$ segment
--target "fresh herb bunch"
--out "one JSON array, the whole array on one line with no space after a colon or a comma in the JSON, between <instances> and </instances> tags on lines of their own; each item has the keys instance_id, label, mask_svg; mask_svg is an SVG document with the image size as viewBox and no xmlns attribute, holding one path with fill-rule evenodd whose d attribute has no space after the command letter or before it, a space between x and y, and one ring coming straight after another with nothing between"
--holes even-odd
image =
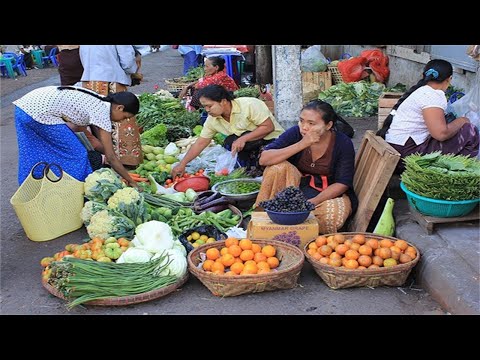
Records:
<instances>
[{"instance_id":1,"label":"fresh herb bunch","mask_svg":"<svg viewBox=\"0 0 480 360\"><path fill-rule=\"evenodd\" d=\"M480 198L480 160L461 155L442 155L440 151L424 155L415 154L407 156L404 160L406 170L402 173L401 178L407 189L418 195L434 199L448 200L452 201L476 199Z\"/></svg>"},{"instance_id":2,"label":"fresh herb bunch","mask_svg":"<svg viewBox=\"0 0 480 360\"><path fill-rule=\"evenodd\" d=\"M249 87L240 88L240 89L235 91L234 94L235 98L244 97L252 97L259 98L260 96L260 92L258 88L254 86L247 86Z\"/></svg>"}]
</instances>

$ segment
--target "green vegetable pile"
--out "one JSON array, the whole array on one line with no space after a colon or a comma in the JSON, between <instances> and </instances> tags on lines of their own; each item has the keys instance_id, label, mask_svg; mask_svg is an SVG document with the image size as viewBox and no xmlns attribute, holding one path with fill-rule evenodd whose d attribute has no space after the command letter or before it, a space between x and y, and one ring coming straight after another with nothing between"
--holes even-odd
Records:
<instances>
[{"instance_id":1,"label":"green vegetable pile","mask_svg":"<svg viewBox=\"0 0 480 360\"><path fill-rule=\"evenodd\" d=\"M260 182L247 181L243 181L239 180L240 181L234 181L220 185L217 190L222 194L229 195L238 195L251 193L257 191L259 191L261 184Z\"/></svg>"},{"instance_id":2,"label":"green vegetable pile","mask_svg":"<svg viewBox=\"0 0 480 360\"><path fill-rule=\"evenodd\" d=\"M260 92L258 88L254 86L247 86L249 87L240 88L240 89L235 91L234 94L235 98L244 97L252 97L259 98L260 96Z\"/></svg>"},{"instance_id":3,"label":"green vegetable pile","mask_svg":"<svg viewBox=\"0 0 480 360\"><path fill-rule=\"evenodd\" d=\"M460 200L468 200L480 198L480 160L461 155L442 155L439 151L424 155L415 154L407 156L404 160L406 169L402 174L401 178L407 189L414 193L428 198L455 201Z\"/></svg>"},{"instance_id":4,"label":"green vegetable pile","mask_svg":"<svg viewBox=\"0 0 480 360\"><path fill-rule=\"evenodd\" d=\"M321 92L318 97L319 99L329 103L338 114L348 117L366 117L375 115L378 111L378 101L379 97L385 88L384 84L376 82L372 83L365 81L361 81L357 82L335 84L325 91Z\"/></svg>"}]
</instances>

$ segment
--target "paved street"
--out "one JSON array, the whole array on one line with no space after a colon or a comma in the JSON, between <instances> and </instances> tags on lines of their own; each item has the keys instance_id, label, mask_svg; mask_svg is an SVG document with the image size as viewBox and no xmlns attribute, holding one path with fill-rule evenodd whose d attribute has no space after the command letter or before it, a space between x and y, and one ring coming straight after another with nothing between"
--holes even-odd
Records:
<instances>
[{"instance_id":1,"label":"paved street","mask_svg":"<svg viewBox=\"0 0 480 360\"><path fill-rule=\"evenodd\" d=\"M0 126L1 136L1 297L1 314L153 314L286 314L297 315L398 314L409 315L446 313L432 297L417 284L413 272L404 287L358 288L332 290L325 285L306 261L298 285L295 289L246 295L229 298L216 298L191 274L189 280L180 290L165 297L150 302L122 307L79 307L69 311L65 307L65 302L52 296L42 287L40 276L41 268L39 262L41 258L52 255L69 243L79 243L87 236L84 228L57 239L41 243L30 241L26 236L10 204L9 200L18 187L17 180L17 150L12 101L35 88L48 85L59 85L59 77L56 68L29 70L29 76L15 80L2 78L0 82L1 90ZM142 68L145 78L143 84L130 88L135 93L152 92L156 84L165 89L164 79L181 76L183 60L175 50L144 55ZM357 147L365 128L375 128L376 119L370 119L362 125L356 120L357 133L355 140Z\"/></svg>"}]
</instances>

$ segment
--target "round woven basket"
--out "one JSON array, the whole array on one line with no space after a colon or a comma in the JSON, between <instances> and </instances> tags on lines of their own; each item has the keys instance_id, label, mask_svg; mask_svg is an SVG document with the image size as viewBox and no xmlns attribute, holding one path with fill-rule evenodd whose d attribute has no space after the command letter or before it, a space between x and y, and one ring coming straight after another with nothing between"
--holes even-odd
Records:
<instances>
[{"instance_id":1,"label":"round woven basket","mask_svg":"<svg viewBox=\"0 0 480 360\"><path fill-rule=\"evenodd\" d=\"M167 86L167 90L175 92L175 91L179 91L184 90L182 89L190 84L190 82L186 82L179 80L181 78L174 78L172 79L166 79L165 82Z\"/></svg>"},{"instance_id":2,"label":"round woven basket","mask_svg":"<svg viewBox=\"0 0 480 360\"><path fill-rule=\"evenodd\" d=\"M328 286L333 289L368 286L368 287L389 286L400 286L404 284L413 267L417 264L420 258L420 252L412 243L407 243L415 249L417 254L416 258L409 262L404 264L400 264L390 267L381 267L377 269L348 269L341 267L336 267L320 263L307 253L309 243L316 241L314 240L306 244L303 250L307 259L312 265L315 271ZM361 234L368 238L380 240L383 239L389 239L395 241L400 239L388 236L381 236L370 233L358 232L346 232L337 234L343 234L347 239L352 239L354 235ZM326 237L330 236L335 234L325 234Z\"/></svg>"},{"instance_id":3,"label":"round woven basket","mask_svg":"<svg viewBox=\"0 0 480 360\"><path fill-rule=\"evenodd\" d=\"M224 276L206 272L198 266L202 261L199 253L204 253L210 248L214 247L220 249L225 246L225 241L216 241L218 242L203 245L190 252L187 257L189 270L195 276L211 291L213 295L223 297L283 289L287 289L295 287L304 262L304 255L300 249L292 245L283 242L272 240L252 240L252 242L262 246L267 245L271 245L275 247L277 251L276 256L280 261L280 265L276 270L266 274L245 275L233 276Z\"/></svg>"},{"instance_id":4,"label":"round woven basket","mask_svg":"<svg viewBox=\"0 0 480 360\"><path fill-rule=\"evenodd\" d=\"M135 304L149 301L154 300L167 295L183 285L188 279L189 275L188 271L184 276L175 283L162 288L139 294L135 295L131 295L122 297L114 297L86 302L84 305L107 306L122 306ZM53 295L64 300L67 300L62 293L57 290L57 289L46 282L42 281L44 288Z\"/></svg>"}]
</instances>

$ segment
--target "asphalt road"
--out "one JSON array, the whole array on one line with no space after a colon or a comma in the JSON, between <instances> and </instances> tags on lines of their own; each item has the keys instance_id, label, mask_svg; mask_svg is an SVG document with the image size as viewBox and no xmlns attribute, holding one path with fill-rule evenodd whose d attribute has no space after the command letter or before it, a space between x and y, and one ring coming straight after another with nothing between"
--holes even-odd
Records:
<instances>
[{"instance_id":1,"label":"asphalt road","mask_svg":"<svg viewBox=\"0 0 480 360\"><path fill-rule=\"evenodd\" d=\"M144 303L120 307L78 307L68 311L64 301L49 294L41 285L41 274L40 259L61 250L67 243L80 243L87 235L83 228L54 240L45 242L33 242L27 238L9 202L11 197L17 189L17 150L12 101L33 89L42 86L59 84L59 76L54 69L39 69L37 75L17 80L1 78L0 85L2 89L0 126L1 146L1 285L0 314L49 315L63 315L67 314L90 315L108 314L117 315L129 314L136 315L148 314L155 315L199 314L220 315L246 314L293 315L342 315L359 314L378 315L393 314L397 315L446 314L429 294L416 284L413 272L403 287L356 288L333 290L326 286L306 261L295 289L259 293L227 298L217 298L192 275L182 288L162 298ZM141 85L130 88L134 93L151 92L156 84L165 89L163 79L181 76L182 59L175 50L150 54L144 57L142 68L146 80ZM22 86L15 85L22 81Z\"/></svg>"}]
</instances>

